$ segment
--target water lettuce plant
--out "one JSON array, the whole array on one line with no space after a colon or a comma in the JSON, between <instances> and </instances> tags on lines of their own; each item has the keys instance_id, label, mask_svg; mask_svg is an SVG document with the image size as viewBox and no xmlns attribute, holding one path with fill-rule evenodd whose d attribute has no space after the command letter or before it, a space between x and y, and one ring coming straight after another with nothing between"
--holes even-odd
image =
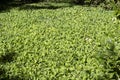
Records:
<instances>
[{"instance_id":1,"label":"water lettuce plant","mask_svg":"<svg viewBox=\"0 0 120 80\"><path fill-rule=\"evenodd\" d=\"M107 11L99 7L86 7L80 6L64 7L55 9L39 8L37 3L37 9L35 9L35 6L28 9L24 8L20 9L21 8L15 8L10 10L10 12L0 13L0 79L9 80L9 79L16 80L70 80L68 79L75 80L104 80L119 79L120 75L118 71L120 71L120 34L120 26L119 21L113 19L114 17L113 11Z\"/></svg>"}]
</instances>

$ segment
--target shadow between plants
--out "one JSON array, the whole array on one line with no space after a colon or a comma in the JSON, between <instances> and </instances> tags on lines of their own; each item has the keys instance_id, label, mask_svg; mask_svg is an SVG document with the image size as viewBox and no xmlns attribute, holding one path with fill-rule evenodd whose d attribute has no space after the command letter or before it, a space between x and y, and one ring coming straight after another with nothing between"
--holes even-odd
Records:
<instances>
[{"instance_id":1,"label":"shadow between plants","mask_svg":"<svg viewBox=\"0 0 120 80\"><path fill-rule=\"evenodd\" d=\"M0 65L5 65L6 63L10 63L10 64L14 61L17 56L17 53L13 52L6 52L4 56L3 54L0 58ZM0 80L25 80L25 78L23 77L19 77L21 76L23 75L13 76L15 75L11 76L10 77L7 73L7 71L4 67L0 67Z\"/></svg>"},{"instance_id":2,"label":"shadow between plants","mask_svg":"<svg viewBox=\"0 0 120 80\"><path fill-rule=\"evenodd\" d=\"M13 52L6 52L4 56L3 54L0 58L0 63L5 64L5 63L9 63L13 61L14 61L15 58L17 53Z\"/></svg>"},{"instance_id":3,"label":"shadow between plants","mask_svg":"<svg viewBox=\"0 0 120 80\"><path fill-rule=\"evenodd\" d=\"M56 6L48 4L44 6L31 5L25 5L20 7L19 9L22 10L35 9L33 10L42 9L49 9L53 10L61 8L70 7L72 7L72 5L64 6L66 5L60 6Z\"/></svg>"}]
</instances>

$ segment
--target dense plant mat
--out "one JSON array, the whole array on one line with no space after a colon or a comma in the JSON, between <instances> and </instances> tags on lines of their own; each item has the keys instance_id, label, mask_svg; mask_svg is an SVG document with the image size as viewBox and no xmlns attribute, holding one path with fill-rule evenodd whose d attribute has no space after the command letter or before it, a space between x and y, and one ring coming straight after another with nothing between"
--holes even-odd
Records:
<instances>
[{"instance_id":1,"label":"dense plant mat","mask_svg":"<svg viewBox=\"0 0 120 80\"><path fill-rule=\"evenodd\" d=\"M120 76L120 24L118 20L114 18L114 11L106 11L101 8L97 7L96 8L92 7L85 7L79 6L65 7L53 9L45 8L39 8L38 4L36 9L35 4L31 4L35 7L27 8L21 8L23 9L16 8L12 9L8 12L0 13L0 79L5 80L70 80L68 79L77 80L110 80L112 79L117 80Z\"/></svg>"}]
</instances>

